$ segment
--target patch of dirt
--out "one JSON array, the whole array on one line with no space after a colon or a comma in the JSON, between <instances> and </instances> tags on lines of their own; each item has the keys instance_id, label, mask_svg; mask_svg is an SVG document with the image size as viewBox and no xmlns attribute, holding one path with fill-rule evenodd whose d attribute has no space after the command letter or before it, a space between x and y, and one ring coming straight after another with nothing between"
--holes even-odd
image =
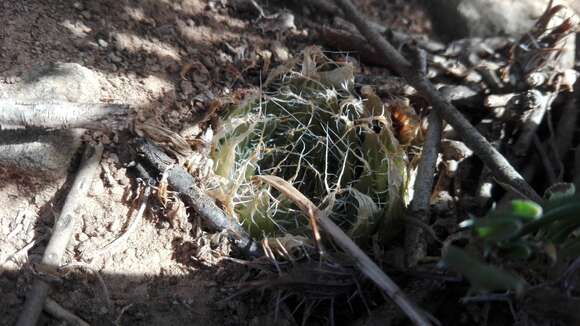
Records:
<instances>
[{"instance_id":1,"label":"patch of dirt","mask_svg":"<svg viewBox=\"0 0 580 326\"><path fill-rule=\"evenodd\" d=\"M35 66L53 62L76 62L98 73L103 96L93 101L126 103L152 112L177 131L196 120L211 99L236 89L258 85L261 70L267 71L264 51L272 53L272 65L277 65L308 44L308 32L300 28L290 37L256 22L257 12L236 10L223 1L181 0L115 0L93 1L22 0L0 2L0 20L4 25L0 30L0 82L6 84L16 83L24 72ZM98 253L99 248L122 235L135 214L131 209L136 195L136 185L129 176L118 155L120 149L112 139L105 139L106 150L98 175L79 213L81 220L65 260L71 265L60 278L50 279L54 286L50 297L93 325L222 325L259 324L269 312L258 299L237 298L222 305L221 300L232 294L225 286L242 281L247 269L236 264L196 257L200 243L200 235L194 214L182 209L174 219L168 219L158 203L146 213L137 230L119 250ZM0 325L13 325L22 309L25 293L35 274L34 264L40 261L52 227L74 176L48 183L34 178L0 171L4 182L0 189L0 295ZM380 20L422 33L430 27L415 25L423 18L401 2L361 1L368 12L377 5L377 12L385 13L384 6L391 6L401 14L380 17L370 14ZM56 325L60 322L43 314L41 325ZM87 257L94 257L81 264L76 263ZM267 8L273 14L279 9Z\"/></svg>"}]
</instances>

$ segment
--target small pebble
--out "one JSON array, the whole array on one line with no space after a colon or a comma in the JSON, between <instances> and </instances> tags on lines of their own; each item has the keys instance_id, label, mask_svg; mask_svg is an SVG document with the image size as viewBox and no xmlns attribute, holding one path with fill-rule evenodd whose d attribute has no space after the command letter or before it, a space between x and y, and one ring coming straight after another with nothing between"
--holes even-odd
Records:
<instances>
[{"instance_id":1,"label":"small pebble","mask_svg":"<svg viewBox=\"0 0 580 326\"><path fill-rule=\"evenodd\" d=\"M78 238L79 242L83 242L89 239L89 236L87 234L83 233L79 233L78 236Z\"/></svg>"},{"instance_id":2,"label":"small pebble","mask_svg":"<svg viewBox=\"0 0 580 326\"><path fill-rule=\"evenodd\" d=\"M108 47L109 43L102 39L98 39L97 42L99 45L100 46L104 48Z\"/></svg>"},{"instance_id":3,"label":"small pebble","mask_svg":"<svg viewBox=\"0 0 580 326\"><path fill-rule=\"evenodd\" d=\"M109 53L108 57L111 61L115 63L119 63L122 62L122 58L115 54L116 53L110 52L112 53Z\"/></svg>"}]
</instances>

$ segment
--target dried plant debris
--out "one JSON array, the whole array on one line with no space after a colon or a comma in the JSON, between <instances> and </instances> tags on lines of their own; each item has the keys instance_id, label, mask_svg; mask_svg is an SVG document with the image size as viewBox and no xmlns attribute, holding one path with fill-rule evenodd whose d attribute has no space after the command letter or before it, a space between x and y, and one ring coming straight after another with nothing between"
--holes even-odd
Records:
<instances>
[{"instance_id":1,"label":"dried plant debris","mask_svg":"<svg viewBox=\"0 0 580 326\"><path fill-rule=\"evenodd\" d=\"M368 86L363 86L358 94L354 82L354 67L349 63L338 63L331 60L317 46L304 49L301 64L286 65L272 71L271 86L261 94L225 112L221 126L215 133L212 157L217 183L210 193L220 201L228 214L236 218L257 238L307 235L308 226L289 202L267 186L252 182L252 175L276 175L290 182L317 205L331 210L333 219L344 228L360 239L368 240L373 234L380 233L386 241L398 227L396 222L409 199L406 191L411 173L406 145L414 139L419 129L416 114L405 99L397 99L385 102Z\"/></svg>"},{"instance_id":2,"label":"dried plant debris","mask_svg":"<svg viewBox=\"0 0 580 326\"><path fill-rule=\"evenodd\" d=\"M533 74L543 72L541 71L547 69L554 71L554 65L558 64L558 58L564 50L565 43L570 35L576 32L578 22L576 17L563 5L558 5L554 6L550 3L543 15L538 20L532 30L522 36L512 47L510 51L510 64L504 72L509 76L510 80L525 80L529 83L534 80Z\"/></svg>"}]
</instances>

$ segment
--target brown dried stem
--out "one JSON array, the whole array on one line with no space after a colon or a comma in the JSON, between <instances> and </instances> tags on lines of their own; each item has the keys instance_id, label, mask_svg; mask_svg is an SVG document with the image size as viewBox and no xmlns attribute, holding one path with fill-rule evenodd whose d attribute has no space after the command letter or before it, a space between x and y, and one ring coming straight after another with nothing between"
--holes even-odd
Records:
<instances>
[{"instance_id":1,"label":"brown dried stem","mask_svg":"<svg viewBox=\"0 0 580 326\"><path fill-rule=\"evenodd\" d=\"M464 141L494 173L499 182L507 188L512 188L532 200L541 202L541 198L535 191L497 150L462 116L454 106L441 95L430 81L419 73L394 47L375 30L371 26L368 21L349 0L334 0L344 12L349 12L348 19L355 24L363 36L388 60L398 73L406 79L415 89L429 100L433 106L447 122L451 124L460 135Z\"/></svg>"},{"instance_id":2,"label":"brown dried stem","mask_svg":"<svg viewBox=\"0 0 580 326\"><path fill-rule=\"evenodd\" d=\"M421 155L421 161L418 168L414 189L413 199L410 205L408 215L418 220L423 223L428 223L430 214L430 201L434 180L434 175L440 144L442 129L442 122L440 116L437 111L432 111L428 119L429 123L425 141ZM406 230L405 239L406 261L408 268L416 265L418 261L425 256L427 244L424 229L420 227L412 225L408 225Z\"/></svg>"},{"instance_id":3,"label":"brown dried stem","mask_svg":"<svg viewBox=\"0 0 580 326\"><path fill-rule=\"evenodd\" d=\"M258 176L256 178L274 187L290 199L310 218L315 218L324 231L331 235L333 239L339 247L352 257L360 271L370 279L386 293L416 325L431 325L425 317L418 307L413 304L391 278L385 274L383 270L365 254L363 250L359 247L328 217L326 212L322 211L300 192L289 183L283 179L275 176Z\"/></svg>"}]
</instances>

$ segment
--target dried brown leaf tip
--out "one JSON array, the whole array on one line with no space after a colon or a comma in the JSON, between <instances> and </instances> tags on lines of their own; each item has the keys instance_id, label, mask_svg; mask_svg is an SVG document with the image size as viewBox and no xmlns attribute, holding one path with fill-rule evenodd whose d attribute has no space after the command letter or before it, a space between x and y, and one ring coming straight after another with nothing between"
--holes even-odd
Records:
<instances>
[{"instance_id":1,"label":"dried brown leaf tip","mask_svg":"<svg viewBox=\"0 0 580 326\"><path fill-rule=\"evenodd\" d=\"M510 51L510 62L505 72L507 77L515 77L519 81L521 77L526 78L531 74L539 71L548 66L552 66L557 65L557 60L562 53L568 37L576 31L578 23L577 17L564 5L554 5L551 0L546 10L531 30L520 38L512 47Z\"/></svg>"},{"instance_id":2,"label":"dried brown leaf tip","mask_svg":"<svg viewBox=\"0 0 580 326\"><path fill-rule=\"evenodd\" d=\"M407 99L396 99L391 102L389 108L391 112L391 116L395 130L396 136L402 145L409 145L417 137L420 127L421 122L419 117Z\"/></svg>"},{"instance_id":3,"label":"dried brown leaf tip","mask_svg":"<svg viewBox=\"0 0 580 326\"><path fill-rule=\"evenodd\" d=\"M141 137L145 137L157 145L163 147L175 157L182 164L193 152L189 143L179 134L163 126L161 122L156 119L151 118L144 121L135 120L134 130L137 135Z\"/></svg>"}]
</instances>

